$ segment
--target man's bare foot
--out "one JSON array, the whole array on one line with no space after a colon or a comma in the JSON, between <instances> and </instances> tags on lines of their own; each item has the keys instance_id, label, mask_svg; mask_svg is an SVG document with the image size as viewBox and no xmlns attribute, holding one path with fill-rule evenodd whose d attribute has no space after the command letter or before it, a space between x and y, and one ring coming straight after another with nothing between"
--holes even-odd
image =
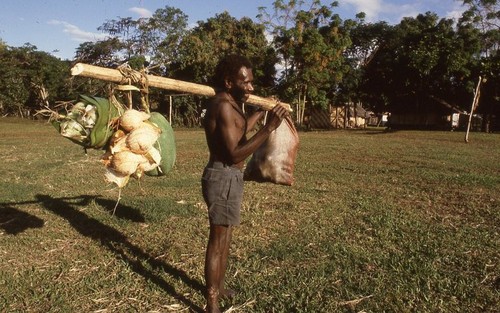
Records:
<instances>
[{"instance_id":1,"label":"man's bare foot","mask_svg":"<svg viewBox=\"0 0 500 313\"><path fill-rule=\"evenodd\" d=\"M219 291L214 288L209 288L207 292L206 298L207 300L206 313L221 313L218 302L219 298Z\"/></svg>"},{"instance_id":2,"label":"man's bare foot","mask_svg":"<svg viewBox=\"0 0 500 313\"><path fill-rule=\"evenodd\" d=\"M214 306L207 305L206 309L206 313L221 313L220 309L219 308L217 303L214 308Z\"/></svg>"},{"instance_id":3,"label":"man's bare foot","mask_svg":"<svg viewBox=\"0 0 500 313\"><path fill-rule=\"evenodd\" d=\"M234 290L230 289L221 289L219 296L219 298L233 299L236 295L238 293Z\"/></svg>"},{"instance_id":4,"label":"man's bare foot","mask_svg":"<svg viewBox=\"0 0 500 313\"><path fill-rule=\"evenodd\" d=\"M214 297L208 297L207 300L206 313L221 313L218 302L218 297L212 298Z\"/></svg>"}]
</instances>

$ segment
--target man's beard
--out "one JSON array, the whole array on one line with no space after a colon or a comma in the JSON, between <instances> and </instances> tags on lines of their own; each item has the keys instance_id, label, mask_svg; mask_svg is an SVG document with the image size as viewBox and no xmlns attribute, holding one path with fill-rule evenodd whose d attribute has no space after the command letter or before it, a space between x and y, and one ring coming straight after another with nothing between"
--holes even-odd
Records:
<instances>
[{"instance_id":1,"label":"man's beard","mask_svg":"<svg viewBox=\"0 0 500 313\"><path fill-rule=\"evenodd\" d=\"M234 90L231 94L236 102L241 103L245 103L248 99L250 95L251 94L244 92L246 91L240 90Z\"/></svg>"}]
</instances>

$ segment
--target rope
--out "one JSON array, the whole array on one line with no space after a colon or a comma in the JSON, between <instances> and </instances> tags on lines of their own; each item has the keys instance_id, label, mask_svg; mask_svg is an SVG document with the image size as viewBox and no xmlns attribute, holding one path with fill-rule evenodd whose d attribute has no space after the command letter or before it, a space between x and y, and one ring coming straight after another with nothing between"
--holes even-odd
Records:
<instances>
[{"instance_id":1,"label":"rope","mask_svg":"<svg viewBox=\"0 0 500 313\"><path fill-rule=\"evenodd\" d=\"M148 100L149 90L149 82L144 70L139 71L132 69L128 63L124 63L117 68L122 75L126 84L134 86L138 86L141 96L141 104L140 106L145 112L150 113L149 98ZM133 107L132 101L132 89L128 93L129 110Z\"/></svg>"}]
</instances>

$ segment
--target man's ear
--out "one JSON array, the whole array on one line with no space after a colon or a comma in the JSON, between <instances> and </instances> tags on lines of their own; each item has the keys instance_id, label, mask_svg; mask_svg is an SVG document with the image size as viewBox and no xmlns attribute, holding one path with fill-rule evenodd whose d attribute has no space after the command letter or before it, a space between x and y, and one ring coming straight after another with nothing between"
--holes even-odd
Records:
<instances>
[{"instance_id":1,"label":"man's ear","mask_svg":"<svg viewBox=\"0 0 500 313\"><path fill-rule=\"evenodd\" d=\"M225 87L227 89L231 89L232 85L232 81L228 78L227 77L224 81Z\"/></svg>"}]
</instances>

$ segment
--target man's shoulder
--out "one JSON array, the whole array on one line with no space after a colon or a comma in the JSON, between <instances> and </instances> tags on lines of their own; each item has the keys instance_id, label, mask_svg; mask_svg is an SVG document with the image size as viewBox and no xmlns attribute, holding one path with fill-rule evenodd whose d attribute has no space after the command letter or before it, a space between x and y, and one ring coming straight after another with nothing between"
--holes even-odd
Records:
<instances>
[{"instance_id":1,"label":"man's shoulder","mask_svg":"<svg viewBox=\"0 0 500 313\"><path fill-rule=\"evenodd\" d=\"M222 111L230 109L233 110L236 104L232 98L225 93L224 92L220 92L215 95L208 101L208 105L207 109L214 111Z\"/></svg>"},{"instance_id":2,"label":"man's shoulder","mask_svg":"<svg viewBox=\"0 0 500 313\"><path fill-rule=\"evenodd\" d=\"M225 92L218 92L210 99L209 103L213 104L224 103L229 103L234 102L229 94Z\"/></svg>"}]
</instances>

